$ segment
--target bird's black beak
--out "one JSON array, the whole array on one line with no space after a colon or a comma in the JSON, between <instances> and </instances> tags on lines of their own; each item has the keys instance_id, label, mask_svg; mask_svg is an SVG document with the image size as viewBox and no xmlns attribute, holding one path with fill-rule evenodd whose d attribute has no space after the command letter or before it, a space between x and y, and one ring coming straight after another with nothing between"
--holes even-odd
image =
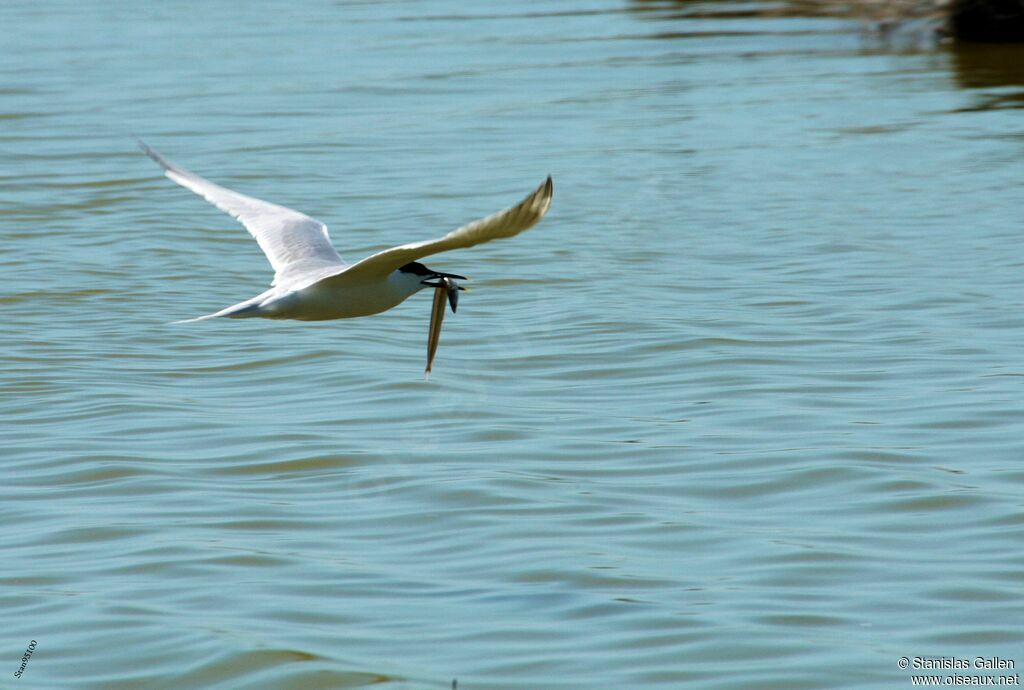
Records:
<instances>
[{"instance_id":1,"label":"bird's black beak","mask_svg":"<svg viewBox=\"0 0 1024 690\"><path fill-rule=\"evenodd\" d=\"M466 276L457 275L459 274L454 274L439 272L434 272L433 277L445 277L455 279L463 280L467 280Z\"/></svg>"},{"instance_id":2,"label":"bird's black beak","mask_svg":"<svg viewBox=\"0 0 1024 690\"><path fill-rule=\"evenodd\" d=\"M421 281L421 284L426 286L445 289L450 306L453 313L457 312L458 298L458 292L466 290L455 282L455 278L466 279L463 277L445 273L437 273L431 278L437 278L436 282L432 282L428 280Z\"/></svg>"}]
</instances>

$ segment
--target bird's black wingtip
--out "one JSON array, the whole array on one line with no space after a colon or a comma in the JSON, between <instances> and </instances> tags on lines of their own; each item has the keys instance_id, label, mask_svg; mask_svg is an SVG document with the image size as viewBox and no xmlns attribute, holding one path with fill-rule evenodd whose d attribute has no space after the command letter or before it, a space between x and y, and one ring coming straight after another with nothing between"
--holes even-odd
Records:
<instances>
[{"instance_id":1,"label":"bird's black wingtip","mask_svg":"<svg viewBox=\"0 0 1024 690\"><path fill-rule=\"evenodd\" d=\"M152 150L140 137L133 133L129 134L141 150L148 155L152 154Z\"/></svg>"},{"instance_id":2,"label":"bird's black wingtip","mask_svg":"<svg viewBox=\"0 0 1024 690\"><path fill-rule=\"evenodd\" d=\"M151 159L165 169L170 169L171 167L170 163L150 147L140 138L132 133L132 136L141 150Z\"/></svg>"}]
</instances>

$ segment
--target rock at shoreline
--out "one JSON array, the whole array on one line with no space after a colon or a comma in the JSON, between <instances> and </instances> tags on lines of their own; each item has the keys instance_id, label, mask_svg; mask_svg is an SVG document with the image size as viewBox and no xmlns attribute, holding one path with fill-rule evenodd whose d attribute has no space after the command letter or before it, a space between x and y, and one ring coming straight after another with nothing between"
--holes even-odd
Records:
<instances>
[{"instance_id":1,"label":"rock at shoreline","mask_svg":"<svg viewBox=\"0 0 1024 690\"><path fill-rule=\"evenodd\" d=\"M949 25L952 36L960 40L984 42L1024 42L1024 2L1020 0L954 0L950 9Z\"/></svg>"}]
</instances>

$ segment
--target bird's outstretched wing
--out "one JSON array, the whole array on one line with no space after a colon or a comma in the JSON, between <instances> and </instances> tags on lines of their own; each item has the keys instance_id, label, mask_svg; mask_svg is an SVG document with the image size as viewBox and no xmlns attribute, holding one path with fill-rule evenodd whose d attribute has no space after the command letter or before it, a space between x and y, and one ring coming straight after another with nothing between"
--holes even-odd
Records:
<instances>
[{"instance_id":1,"label":"bird's outstretched wing","mask_svg":"<svg viewBox=\"0 0 1024 690\"><path fill-rule=\"evenodd\" d=\"M497 239L511 237L524 231L536 224L545 214L550 206L553 194L553 183L550 176L536 190L517 205L463 226L438 239L405 244L378 252L329 277L323 278L326 284L344 284L351 280L358 281L384 277L405 264L433 254L460 248L465 248Z\"/></svg>"},{"instance_id":2,"label":"bird's outstretched wing","mask_svg":"<svg viewBox=\"0 0 1024 690\"><path fill-rule=\"evenodd\" d=\"M241 194L213 183L168 161L140 140L141 149L165 170L165 175L173 181L194 192L240 221L257 241L275 271L273 285L286 288L293 284L309 282L308 277L343 270L347 265L332 245L325 224L297 211Z\"/></svg>"}]
</instances>

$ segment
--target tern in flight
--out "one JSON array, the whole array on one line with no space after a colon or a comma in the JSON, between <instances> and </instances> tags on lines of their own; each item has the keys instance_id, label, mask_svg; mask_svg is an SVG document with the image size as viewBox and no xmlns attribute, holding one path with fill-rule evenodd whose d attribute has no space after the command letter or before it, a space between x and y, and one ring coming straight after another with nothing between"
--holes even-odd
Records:
<instances>
[{"instance_id":1,"label":"tern in flight","mask_svg":"<svg viewBox=\"0 0 1024 690\"><path fill-rule=\"evenodd\" d=\"M333 247L325 224L300 212L227 189L173 164L140 141L142 150L164 169L166 177L201 196L242 223L259 244L275 272L270 289L252 298L188 322L218 317L288 319L315 321L367 316L391 309L425 287L434 287L439 298L444 290L454 313L460 288L454 279L465 280L462 276L435 271L419 263L419 259L438 253L514 236L535 225L546 213L552 200L553 184L550 176L531 194L514 206L463 226L437 239L409 243L383 250L353 264L346 263ZM435 299L435 316L432 322L430 338L435 349L440 326Z\"/></svg>"}]
</instances>

